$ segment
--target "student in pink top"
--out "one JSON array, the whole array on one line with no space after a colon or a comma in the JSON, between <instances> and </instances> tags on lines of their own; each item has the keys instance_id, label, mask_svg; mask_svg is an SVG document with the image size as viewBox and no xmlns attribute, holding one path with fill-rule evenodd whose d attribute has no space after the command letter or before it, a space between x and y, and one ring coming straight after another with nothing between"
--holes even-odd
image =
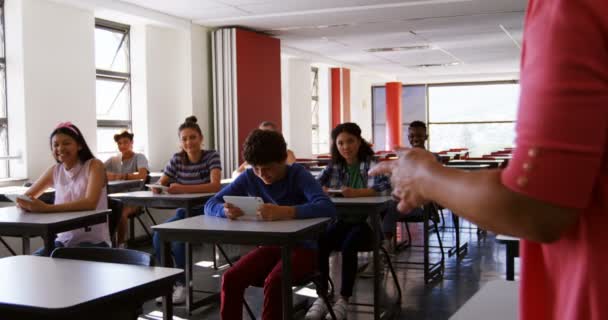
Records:
<instances>
[{"instance_id":1,"label":"student in pink top","mask_svg":"<svg viewBox=\"0 0 608 320\"><path fill-rule=\"evenodd\" d=\"M608 218L608 0L530 0L526 17L521 72L521 94L517 125L517 147L506 170L467 172L446 168L437 163L431 153L418 148L404 150L394 164L384 163L372 170L374 174L392 173L394 195L399 199L399 208L403 213L427 201L434 200L485 229L522 238L520 302L520 319L596 320L608 319L608 308L605 291L608 287L608 252L605 248Z\"/></svg>"},{"instance_id":2,"label":"student in pink top","mask_svg":"<svg viewBox=\"0 0 608 320\"><path fill-rule=\"evenodd\" d=\"M94 157L79 129L73 124L66 122L58 125L51 134L50 141L53 156L57 163L50 167L32 186L25 194L34 200L30 202L19 199L17 201L18 206L27 211L45 213L107 209L107 201L106 178L104 166L102 162ZM95 246L106 247L110 246L110 237L107 222L86 228L78 229L58 234L55 243L55 247ZM37 198L49 187L55 188L55 204L46 204ZM37 255L50 255L43 248L33 254Z\"/></svg>"}]
</instances>

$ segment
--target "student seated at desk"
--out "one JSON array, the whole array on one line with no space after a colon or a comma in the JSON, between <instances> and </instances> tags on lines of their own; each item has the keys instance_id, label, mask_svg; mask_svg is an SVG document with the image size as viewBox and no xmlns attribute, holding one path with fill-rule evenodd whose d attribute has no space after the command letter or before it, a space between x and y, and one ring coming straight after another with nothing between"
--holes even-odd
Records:
<instances>
[{"instance_id":1,"label":"student seated at desk","mask_svg":"<svg viewBox=\"0 0 608 320\"><path fill-rule=\"evenodd\" d=\"M377 196L390 191L390 183L388 178L384 176L372 177L368 175L368 171L376 163L373 159L374 152L369 144L362 138L360 127L354 123L342 123L334 128L331 133L332 141L331 151L332 159L330 163L317 178L324 190L333 189L340 189L343 197L356 197ZM337 250L341 251L342 256L341 285L340 296L336 301L333 307L337 319L346 319L348 301L352 294L357 271L357 258L358 248L362 247L365 242L372 241L372 230L367 221L367 214L363 212L353 212L353 214L340 215L336 221L329 225L319 242L319 267L322 277L322 283L327 283L329 276L329 258L332 251ZM321 299L317 299L306 314L306 319L322 319L327 312L327 307Z\"/></svg>"},{"instance_id":2,"label":"student seated at desk","mask_svg":"<svg viewBox=\"0 0 608 320\"><path fill-rule=\"evenodd\" d=\"M220 190L221 170L221 164L219 155L216 151L202 149L203 139L202 133L195 116L187 117L184 123L180 125L178 132L182 151L175 154L165 168L161 177L157 183L169 187L167 192L173 194L196 193L213 193ZM185 264L185 245L181 242L172 242L171 249L175 262L175 267L184 269ZM186 292L184 286L185 278L183 277L177 281L173 294L173 304L184 304ZM155 232L153 239L153 243L157 259L160 259L160 236ZM181 208L176 211L176 215L165 222L171 222L186 218L186 210ZM157 188L152 191L158 194Z\"/></svg>"},{"instance_id":3,"label":"student seated at desk","mask_svg":"<svg viewBox=\"0 0 608 320\"><path fill-rule=\"evenodd\" d=\"M268 130L272 131L279 132L278 127L275 123L268 121L264 121L259 125L258 129L264 130ZM235 178L240 174L250 167L250 165L245 161L233 172L232 177ZM286 162L290 165L296 162L296 158L294 153L291 149L287 149L287 155Z\"/></svg>"},{"instance_id":4,"label":"student seated at desk","mask_svg":"<svg viewBox=\"0 0 608 320\"><path fill-rule=\"evenodd\" d=\"M285 140L279 132L256 129L246 139L243 152L245 160L253 166L208 201L205 206L205 214L233 219L237 219L244 214L240 209L224 202L223 195L240 196L252 196L261 197L265 202L257 212L260 219L268 220L300 219L335 216L335 208L332 202L323 192L320 186L305 168L297 164L286 165L287 152ZM282 319L282 296L281 287L282 265L280 247L266 246L255 249L243 257L224 273L221 286L221 318L229 320L242 319L243 293L249 285L264 284L264 298L262 319ZM307 243L293 249L291 259L293 279L296 281L316 270L316 254L314 243Z\"/></svg>"},{"instance_id":5,"label":"student seated at desk","mask_svg":"<svg viewBox=\"0 0 608 320\"><path fill-rule=\"evenodd\" d=\"M404 214L400 213L396 210L396 206L392 206L387 212L383 219L383 228L385 240L384 244L388 251L390 252L394 250L393 245L393 239L396 228L397 221L401 215L418 216L422 216L424 212L421 206L413 209L409 212ZM427 127L425 123L421 121L412 121L408 128L408 140L412 148L426 149L426 142L428 138ZM433 154L437 160L437 161L441 163L441 159L437 154Z\"/></svg>"},{"instance_id":6,"label":"student seated at desk","mask_svg":"<svg viewBox=\"0 0 608 320\"><path fill-rule=\"evenodd\" d=\"M57 163L46 170L30 188L25 194L34 200L30 202L17 198L17 205L26 211L47 213L73 211L98 210L108 209L105 169L102 162L94 157L81 132L77 127L69 122L59 124L52 132L50 136L50 143L53 156ZM110 247L110 237L107 223L102 223L90 227L72 230L67 232L59 233L55 241L55 247ZM55 199L54 204L47 204L37 198L49 187L55 188ZM51 255L42 247L33 254L35 255Z\"/></svg>"},{"instance_id":7,"label":"student seated at desk","mask_svg":"<svg viewBox=\"0 0 608 320\"><path fill-rule=\"evenodd\" d=\"M113 136L121 154L109 158L104 164L106 171L107 177L109 181L120 180L146 180L149 172L148 160L144 154L133 152L133 140L134 134L125 130ZM140 207L124 206L121 217L117 227L118 246L123 246L125 239L129 215L130 216L140 211Z\"/></svg>"}]
</instances>

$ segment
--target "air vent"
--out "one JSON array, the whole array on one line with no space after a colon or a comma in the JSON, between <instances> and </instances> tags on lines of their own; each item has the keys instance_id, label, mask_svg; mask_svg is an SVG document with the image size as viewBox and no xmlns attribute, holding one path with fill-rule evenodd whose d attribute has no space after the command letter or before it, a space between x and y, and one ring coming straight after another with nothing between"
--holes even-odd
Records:
<instances>
[{"instance_id":1,"label":"air vent","mask_svg":"<svg viewBox=\"0 0 608 320\"><path fill-rule=\"evenodd\" d=\"M421 68L440 67L447 67L460 65L463 63L459 62L450 62L452 63L436 64L423 64L411 66L409 66L407 67L414 68Z\"/></svg>"},{"instance_id":2,"label":"air vent","mask_svg":"<svg viewBox=\"0 0 608 320\"><path fill-rule=\"evenodd\" d=\"M373 48L365 50L365 51L373 53L382 52L390 52L401 51L422 50L429 49L433 48L429 45L415 45L411 46L392 47L382 48Z\"/></svg>"}]
</instances>

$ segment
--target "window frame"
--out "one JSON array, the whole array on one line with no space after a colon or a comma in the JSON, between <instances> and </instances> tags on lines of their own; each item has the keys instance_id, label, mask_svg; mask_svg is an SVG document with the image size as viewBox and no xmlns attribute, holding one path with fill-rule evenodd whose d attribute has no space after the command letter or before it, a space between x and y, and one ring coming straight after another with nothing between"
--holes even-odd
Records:
<instances>
[{"instance_id":1,"label":"window frame","mask_svg":"<svg viewBox=\"0 0 608 320\"><path fill-rule=\"evenodd\" d=\"M117 132L124 129L133 130L133 102L131 76L131 26L112 21L95 18L95 29L100 29L115 32L122 33L123 37L121 43L117 49L116 55L122 47L126 45L127 55L127 72L121 72L95 68L95 81L115 81L123 84L123 87L119 93L123 90L128 90L127 94L129 95L127 110L128 118L124 120L111 120L97 119L97 132L100 129L115 129ZM110 153L100 149L101 143L97 142L96 154L105 154ZM126 44L122 43L126 41Z\"/></svg>"},{"instance_id":2,"label":"window frame","mask_svg":"<svg viewBox=\"0 0 608 320\"><path fill-rule=\"evenodd\" d=\"M125 129L132 130L133 111L132 102L131 61L131 41L130 26L116 22L95 18L95 29L101 29L113 32L123 33L123 37L121 41L121 45L117 48L117 53L123 45L122 43L126 40L126 47L128 59L127 64L127 72L120 72L96 68L96 81L100 80L107 81L123 82L123 90L128 90L128 104L127 109L128 119L124 120L111 120L97 119L97 129L116 129L116 131L124 130ZM99 150L100 143L98 142L97 153L107 153ZM124 86L129 86L125 89Z\"/></svg>"},{"instance_id":3,"label":"window frame","mask_svg":"<svg viewBox=\"0 0 608 320\"><path fill-rule=\"evenodd\" d=\"M10 169L10 157L9 153L10 149L9 143L10 141L9 137L8 116L8 109L7 74L6 51L6 47L5 4L5 0L0 0L0 22L2 30L2 49L3 47L2 55L0 58L0 67L4 72L4 79L0 85L4 87L4 96L1 98L3 99L4 117L0 117L0 128L6 129L6 140L4 141L6 148L0 151L5 154L5 159L1 160L5 163L3 165L6 172L6 176L1 178L11 178Z\"/></svg>"}]
</instances>

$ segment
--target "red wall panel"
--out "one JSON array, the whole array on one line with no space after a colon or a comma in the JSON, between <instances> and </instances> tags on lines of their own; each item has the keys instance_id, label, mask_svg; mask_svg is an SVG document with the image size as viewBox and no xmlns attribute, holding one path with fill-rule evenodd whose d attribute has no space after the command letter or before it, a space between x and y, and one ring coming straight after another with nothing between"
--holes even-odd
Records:
<instances>
[{"instance_id":1,"label":"red wall panel","mask_svg":"<svg viewBox=\"0 0 608 320\"><path fill-rule=\"evenodd\" d=\"M342 122L341 115L341 95L342 97L341 88L341 68L330 68L331 90L331 119L332 129Z\"/></svg>"},{"instance_id":2,"label":"red wall panel","mask_svg":"<svg viewBox=\"0 0 608 320\"><path fill-rule=\"evenodd\" d=\"M271 121L281 127L281 75L280 40L261 34L237 28L236 35L236 53L238 129L239 157L241 156L242 146L249 132L254 129L263 121Z\"/></svg>"}]
</instances>

